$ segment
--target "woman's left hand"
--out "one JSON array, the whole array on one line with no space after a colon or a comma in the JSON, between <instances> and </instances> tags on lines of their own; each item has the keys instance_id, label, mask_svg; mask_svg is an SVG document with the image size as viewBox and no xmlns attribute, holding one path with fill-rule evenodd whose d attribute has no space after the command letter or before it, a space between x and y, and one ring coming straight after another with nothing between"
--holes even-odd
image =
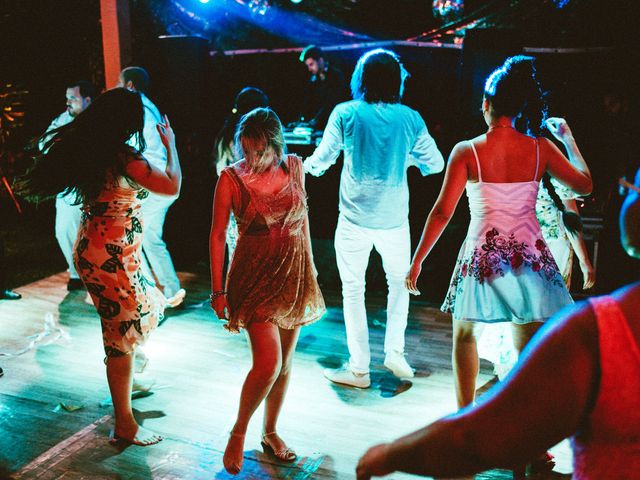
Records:
<instances>
[{"instance_id":1,"label":"woman's left hand","mask_svg":"<svg viewBox=\"0 0 640 480\"><path fill-rule=\"evenodd\" d=\"M411 265L410 269L405 280L405 285L411 294L416 295L420 295L420 291L417 288L417 281L420 275L421 271L421 264L413 262Z\"/></svg>"},{"instance_id":2,"label":"woman's left hand","mask_svg":"<svg viewBox=\"0 0 640 480\"><path fill-rule=\"evenodd\" d=\"M386 465L388 444L379 444L369 449L360 459L357 465L356 470L357 480L368 480L374 476L384 476L394 471Z\"/></svg>"}]
</instances>

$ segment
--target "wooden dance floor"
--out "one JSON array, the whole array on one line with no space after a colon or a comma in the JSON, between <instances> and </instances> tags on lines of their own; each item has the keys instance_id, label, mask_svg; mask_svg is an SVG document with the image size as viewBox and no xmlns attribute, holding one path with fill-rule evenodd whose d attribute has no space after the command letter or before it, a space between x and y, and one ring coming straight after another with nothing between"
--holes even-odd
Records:
<instances>
[{"instance_id":1,"label":"wooden dance floor","mask_svg":"<svg viewBox=\"0 0 640 480\"><path fill-rule=\"evenodd\" d=\"M180 274L188 295L186 308L172 312L152 336L145 350L151 360L144 377L157 379L151 395L133 400L136 416L144 426L163 435L166 439L156 446L119 449L106 442L112 422L98 317L93 307L85 303L85 291L66 292L66 274L60 273L17 289L24 297L19 301L0 301L0 365L5 372L0 381L0 478L23 479L232 479L222 468L222 455L237 406L242 381L251 363L244 335L230 335L208 307L208 277L191 274ZM322 375L323 368L338 366L348 358L339 295L326 294L329 311L323 320L302 329L290 387L278 431L300 456L294 464L282 464L262 452L259 443L263 411L259 410L251 421L245 445L244 469L237 479L352 479L358 457L372 444L397 437L455 410L451 363L451 327L449 318L424 304L412 303L406 349L417 374L411 382L398 380L382 366L385 302L381 295L368 297L372 352L372 387L366 391L330 384ZM538 478L565 478L571 461L563 443L555 449L559 472ZM479 479L509 479L510 472L496 470L475 476ZM489 366L483 364L479 386L493 379ZM407 474L391 474L392 479L418 478Z\"/></svg>"}]
</instances>

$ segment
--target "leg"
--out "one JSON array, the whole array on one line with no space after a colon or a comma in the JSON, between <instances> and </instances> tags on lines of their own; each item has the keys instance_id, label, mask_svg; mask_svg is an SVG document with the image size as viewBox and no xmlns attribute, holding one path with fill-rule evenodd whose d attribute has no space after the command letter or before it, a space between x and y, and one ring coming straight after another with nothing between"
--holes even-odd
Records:
<instances>
[{"instance_id":1,"label":"leg","mask_svg":"<svg viewBox=\"0 0 640 480\"><path fill-rule=\"evenodd\" d=\"M479 370L479 356L478 358L475 324L467 321L454 319L453 324L453 344L452 361L454 370L456 394L458 407L462 408L473 403L475 398L475 391L476 381Z\"/></svg>"},{"instance_id":2,"label":"leg","mask_svg":"<svg viewBox=\"0 0 640 480\"><path fill-rule=\"evenodd\" d=\"M282 440L276 432L277 422L284 400L290 379L292 364L296 346L299 336L300 326L292 330L279 329L282 359L282 365L278 377L266 398L265 405L265 411L263 433L269 446L276 452L283 452L287 450L286 444ZM281 458L286 460L290 458L295 460L295 454L290 450L291 454L286 458Z\"/></svg>"},{"instance_id":3,"label":"leg","mask_svg":"<svg viewBox=\"0 0 640 480\"><path fill-rule=\"evenodd\" d=\"M257 407L265 398L271 389L277 378L282 366L282 357L280 339L278 327L268 322L257 322L249 324L247 328L252 354L252 367L247 376L242 388L237 418L224 454L223 463L228 472L235 474L239 472L242 466L244 438L248 424Z\"/></svg>"},{"instance_id":4,"label":"leg","mask_svg":"<svg viewBox=\"0 0 640 480\"><path fill-rule=\"evenodd\" d=\"M370 354L368 329L365 306L365 275L373 243L365 230L340 217L338 223L335 238L336 259L342 285L343 303L343 309L348 347L350 355L350 367L353 372L361 374L369 373Z\"/></svg>"},{"instance_id":5,"label":"leg","mask_svg":"<svg viewBox=\"0 0 640 480\"><path fill-rule=\"evenodd\" d=\"M514 348L516 349L519 356L527 344L535 334L542 326L543 322L531 322L524 324L518 324L512 323L512 328ZM543 454L529 463L529 469L532 474L551 471L555 465L554 457L548 452ZM523 472L525 468L521 468L520 474L520 478L525 478ZM514 478L516 478L515 473L514 474Z\"/></svg>"},{"instance_id":6,"label":"leg","mask_svg":"<svg viewBox=\"0 0 640 480\"><path fill-rule=\"evenodd\" d=\"M133 374L133 354L116 357L108 357L106 362L107 378L114 408L115 423L114 434L114 439L122 439L131 443L144 446L154 444L162 440L162 437L151 432L138 425L133 415L131 403L132 382Z\"/></svg>"},{"instance_id":7,"label":"leg","mask_svg":"<svg viewBox=\"0 0 640 480\"><path fill-rule=\"evenodd\" d=\"M404 357L405 333L407 323L409 304L409 293L405 285L405 280L410 264L410 235L408 224L396 229L375 231L374 237L374 246L381 255L388 285L387 320L384 349L386 356L385 363L398 377L413 377L413 370L406 361Z\"/></svg>"},{"instance_id":8,"label":"leg","mask_svg":"<svg viewBox=\"0 0 640 480\"><path fill-rule=\"evenodd\" d=\"M144 253L147 261L156 278L164 289L163 293L168 298L174 296L180 289L180 284L172 261L171 256L163 239L163 230L166 214L169 208L176 199L165 198L152 194L142 205L142 214L144 235L142 244Z\"/></svg>"},{"instance_id":9,"label":"leg","mask_svg":"<svg viewBox=\"0 0 640 480\"><path fill-rule=\"evenodd\" d=\"M519 356L522 351L526 345L539 329L542 327L543 323L541 322L532 322L524 324L518 324L512 323L512 331L513 337L514 347L517 351Z\"/></svg>"},{"instance_id":10,"label":"leg","mask_svg":"<svg viewBox=\"0 0 640 480\"><path fill-rule=\"evenodd\" d=\"M58 243L68 265L69 276L70 280L80 280L74 264L73 255L74 246L77 238L81 220L81 211L79 205L71 205L72 196L61 197L60 194L56 199L55 235Z\"/></svg>"}]
</instances>

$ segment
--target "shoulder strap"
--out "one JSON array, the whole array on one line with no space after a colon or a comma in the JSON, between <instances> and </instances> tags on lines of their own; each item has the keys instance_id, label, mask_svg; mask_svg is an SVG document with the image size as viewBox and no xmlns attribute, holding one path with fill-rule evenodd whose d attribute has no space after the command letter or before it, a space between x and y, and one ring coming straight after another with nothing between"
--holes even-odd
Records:
<instances>
[{"instance_id":1,"label":"shoulder strap","mask_svg":"<svg viewBox=\"0 0 640 480\"><path fill-rule=\"evenodd\" d=\"M290 171L290 175L299 186L304 190L304 170L302 164L301 158L296 155L288 155L287 162Z\"/></svg>"},{"instance_id":2,"label":"shoulder strap","mask_svg":"<svg viewBox=\"0 0 640 480\"><path fill-rule=\"evenodd\" d=\"M478 155L474 145L472 141L467 142L469 143L473 152L475 159L477 167L478 175L478 182L482 182L481 170Z\"/></svg>"},{"instance_id":3,"label":"shoulder strap","mask_svg":"<svg viewBox=\"0 0 640 480\"><path fill-rule=\"evenodd\" d=\"M245 205L250 197L250 193L232 166L227 166L222 170L220 175L226 174L230 179L233 185L237 195L237 199L239 200L241 205Z\"/></svg>"},{"instance_id":4,"label":"shoulder strap","mask_svg":"<svg viewBox=\"0 0 640 480\"><path fill-rule=\"evenodd\" d=\"M535 137L536 155L536 166L535 173L533 179L533 181L537 181L538 174L539 168L539 139Z\"/></svg>"}]
</instances>

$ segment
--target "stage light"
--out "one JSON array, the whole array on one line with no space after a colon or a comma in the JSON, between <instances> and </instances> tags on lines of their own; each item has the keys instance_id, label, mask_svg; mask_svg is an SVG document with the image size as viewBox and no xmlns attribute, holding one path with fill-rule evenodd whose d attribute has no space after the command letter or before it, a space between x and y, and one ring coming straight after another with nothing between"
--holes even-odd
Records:
<instances>
[{"instance_id":1,"label":"stage light","mask_svg":"<svg viewBox=\"0 0 640 480\"><path fill-rule=\"evenodd\" d=\"M198 0L201 2L199 3L206 4L210 2L210 0Z\"/></svg>"},{"instance_id":2,"label":"stage light","mask_svg":"<svg viewBox=\"0 0 640 480\"><path fill-rule=\"evenodd\" d=\"M464 2L463 0L434 0L432 3L432 11L435 18L445 23L449 23L462 17Z\"/></svg>"},{"instance_id":3,"label":"stage light","mask_svg":"<svg viewBox=\"0 0 640 480\"><path fill-rule=\"evenodd\" d=\"M289 0L292 2L290 3L297 4L298 4L302 2L302 0Z\"/></svg>"}]
</instances>

